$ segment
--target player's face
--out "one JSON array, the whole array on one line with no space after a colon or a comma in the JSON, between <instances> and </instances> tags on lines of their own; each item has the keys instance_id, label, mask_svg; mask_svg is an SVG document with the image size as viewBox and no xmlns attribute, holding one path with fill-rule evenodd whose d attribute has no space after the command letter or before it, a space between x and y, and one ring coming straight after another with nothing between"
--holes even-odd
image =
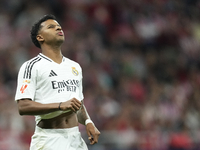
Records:
<instances>
[{"instance_id":1,"label":"player's face","mask_svg":"<svg viewBox=\"0 0 200 150\"><path fill-rule=\"evenodd\" d=\"M55 20L50 19L46 21L41 24L42 27L41 28L38 34L39 38L40 41L41 39L41 42L50 43L55 43L55 42L59 43L63 43L64 39L65 40L64 36L64 32L63 32L61 27L57 21Z\"/></svg>"}]
</instances>

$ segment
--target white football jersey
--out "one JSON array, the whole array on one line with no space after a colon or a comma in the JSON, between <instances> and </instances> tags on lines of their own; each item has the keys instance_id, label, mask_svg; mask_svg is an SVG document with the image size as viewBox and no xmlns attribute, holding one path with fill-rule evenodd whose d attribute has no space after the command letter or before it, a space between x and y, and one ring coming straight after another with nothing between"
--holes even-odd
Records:
<instances>
[{"instance_id":1,"label":"white football jersey","mask_svg":"<svg viewBox=\"0 0 200 150\"><path fill-rule=\"evenodd\" d=\"M41 53L37 56L26 62L22 65L19 71L18 77L17 88L15 98L15 100L26 99L30 99L36 102L43 103L41 104L56 103L63 102L69 100L74 97L79 100L83 100L82 83L82 70L79 64L65 57L63 57L62 63L58 64L46 56ZM47 114L34 116L36 117L36 124L42 119L46 119L53 118L67 111L57 111Z\"/></svg>"}]
</instances>

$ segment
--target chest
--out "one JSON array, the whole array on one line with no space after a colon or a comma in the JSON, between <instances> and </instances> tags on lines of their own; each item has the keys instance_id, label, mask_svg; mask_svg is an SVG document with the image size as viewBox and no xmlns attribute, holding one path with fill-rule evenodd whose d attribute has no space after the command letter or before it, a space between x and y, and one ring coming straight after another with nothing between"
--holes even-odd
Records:
<instances>
[{"instance_id":1,"label":"chest","mask_svg":"<svg viewBox=\"0 0 200 150\"><path fill-rule=\"evenodd\" d=\"M71 65L57 65L51 64L53 65L48 65L39 70L37 70L37 82L39 86L50 86L53 88L63 87L68 86L79 86L79 83L82 77L81 75L81 71L78 67Z\"/></svg>"}]
</instances>

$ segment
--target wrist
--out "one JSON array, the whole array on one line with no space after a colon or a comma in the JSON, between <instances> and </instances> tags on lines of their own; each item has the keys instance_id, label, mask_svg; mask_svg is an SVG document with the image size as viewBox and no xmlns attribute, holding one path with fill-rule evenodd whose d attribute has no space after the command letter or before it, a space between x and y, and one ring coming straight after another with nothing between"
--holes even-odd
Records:
<instances>
[{"instance_id":1,"label":"wrist","mask_svg":"<svg viewBox=\"0 0 200 150\"><path fill-rule=\"evenodd\" d=\"M86 119L85 121L85 125L89 124L87 123L92 123L94 125L93 121L90 119Z\"/></svg>"}]
</instances>

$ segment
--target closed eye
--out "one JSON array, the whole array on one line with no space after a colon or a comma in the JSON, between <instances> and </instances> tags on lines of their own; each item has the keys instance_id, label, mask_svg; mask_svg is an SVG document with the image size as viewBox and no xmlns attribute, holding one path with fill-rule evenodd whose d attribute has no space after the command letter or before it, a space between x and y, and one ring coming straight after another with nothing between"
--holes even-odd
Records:
<instances>
[{"instance_id":1,"label":"closed eye","mask_svg":"<svg viewBox=\"0 0 200 150\"><path fill-rule=\"evenodd\" d=\"M50 25L46 28L50 29L48 28L54 28L56 26L54 25Z\"/></svg>"}]
</instances>

